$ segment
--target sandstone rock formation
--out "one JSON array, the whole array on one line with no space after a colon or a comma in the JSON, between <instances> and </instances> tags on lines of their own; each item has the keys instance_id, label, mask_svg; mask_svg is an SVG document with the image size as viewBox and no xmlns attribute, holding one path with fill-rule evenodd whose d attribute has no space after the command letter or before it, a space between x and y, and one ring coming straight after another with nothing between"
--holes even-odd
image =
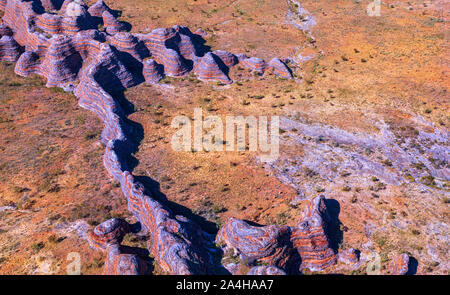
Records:
<instances>
[{"instance_id":1,"label":"sandstone rock formation","mask_svg":"<svg viewBox=\"0 0 450 295\"><path fill-rule=\"evenodd\" d=\"M290 70L286 65L286 64L279 59L278 58L274 58L269 62L268 66L273 69L273 73L278 76L282 78L288 79L292 79L293 78L292 74Z\"/></svg>"},{"instance_id":2,"label":"sandstone rock formation","mask_svg":"<svg viewBox=\"0 0 450 295\"><path fill-rule=\"evenodd\" d=\"M289 227L279 227L274 225L264 226L263 227L253 226L242 220L233 218L229 218L224 226L220 230L216 239L216 243L224 246L225 252L231 250L236 254L240 256L240 260L251 264L257 261L263 262L269 265L284 267L286 266L286 261L289 257Z\"/></svg>"},{"instance_id":3,"label":"sandstone rock formation","mask_svg":"<svg viewBox=\"0 0 450 295\"><path fill-rule=\"evenodd\" d=\"M359 259L358 255L355 249L351 248L345 251L341 251L338 255L338 261L347 264L354 264L358 263Z\"/></svg>"},{"instance_id":4,"label":"sandstone rock formation","mask_svg":"<svg viewBox=\"0 0 450 295\"><path fill-rule=\"evenodd\" d=\"M21 53L21 49L19 45L11 36L5 35L0 38L0 60L9 61L9 62L13 62L17 61Z\"/></svg>"},{"instance_id":5,"label":"sandstone rock formation","mask_svg":"<svg viewBox=\"0 0 450 295\"><path fill-rule=\"evenodd\" d=\"M176 77L185 75L193 69L201 80L232 83L227 74L228 68L240 62L256 72L263 72L267 66L263 60L234 55L224 51L209 52L188 28L180 26L164 29L156 29L148 34L138 34L124 33L125 25L115 18L111 9L101 0L89 8L80 0L53 1L27 0L0 0L0 10L4 11L3 23L0 27L0 60L17 61L15 72L24 77L34 73L47 77L47 87L61 87L74 93L80 106L94 112L104 124L101 138L105 146L103 162L106 169L114 179L118 181L127 200L129 210L139 221L143 233L150 237L152 244L150 251L161 268L171 274L191 274L214 273L217 267L213 264L211 238L196 224L182 216L177 216L163 203L153 197L134 176L126 164L126 157L136 149L133 137L133 128L126 120L124 111L115 97L119 92L143 82L156 83L164 75ZM331 264L333 259L328 256L326 240L321 229L323 224L314 213L309 218L308 225L293 239L295 228L272 226L258 227L236 219L231 219L220 232L219 237L228 247L246 259L262 261L270 266L256 268L250 272L257 274L283 273L297 250L291 244L298 245L306 264L321 268ZM130 249L119 244L130 228L129 224L119 219L113 219L99 225L89 235L89 242L92 247L107 252L105 274L146 274L150 266ZM96 30L95 25L101 16L107 33ZM60 14L47 13L43 8L57 11L60 5ZM310 241L300 243L298 239L306 239ZM313 245L308 248L302 244Z\"/></svg>"},{"instance_id":6,"label":"sandstone rock formation","mask_svg":"<svg viewBox=\"0 0 450 295\"><path fill-rule=\"evenodd\" d=\"M112 14L112 10L105 4L103 0L98 0L97 2L90 7L88 9L89 14L94 17L102 17L103 13L103 12L107 11Z\"/></svg>"},{"instance_id":7,"label":"sandstone rock formation","mask_svg":"<svg viewBox=\"0 0 450 295\"><path fill-rule=\"evenodd\" d=\"M239 63L239 61L237 57L233 54L226 51L220 50L216 50L212 52L214 53L213 54L220 58L223 63L228 67L231 67Z\"/></svg>"},{"instance_id":8,"label":"sandstone rock formation","mask_svg":"<svg viewBox=\"0 0 450 295\"><path fill-rule=\"evenodd\" d=\"M388 268L388 273L392 275L405 275L407 274L409 269L410 257L405 253L404 253L394 257L390 264Z\"/></svg>"},{"instance_id":9,"label":"sandstone rock formation","mask_svg":"<svg viewBox=\"0 0 450 295\"><path fill-rule=\"evenodd\" d=\"M104 273L108 275L135 275L148 273L150 266L148 262L142 259L132 252L132 249L120 245L124 236L131 231L131 227L124 219L114 218L104 222L99 225L92 231L88 233L88 241L91 247L95 249L105 251L107 255L105 264Z\"/></svg>"},{"instance_id":10,"label":"sandstone rock formation","mask_svg":"<svg viewBox=\"0 0 450 295\"><path fill-rule=\"evenodd\" d=\"M327 209L325 204L325 200L323 196L319 196L308 201L302 220L297 226L291 228L292 232L291 239L293 246L298 252L302 260L301 269L307 268L313 271L318 271L323 269L336 263L337 258L334 252L329 246L328 238L326 234L327 221Z\"/></svg>"},{"instance_id":11,"label":"sandstone rock formation","mask_svg":"<svg viewBox=\"0 0 450 295\"><path fill-rule=\"evenodd\" d=\"M294 267L294 272L308 268L312 271L320 271L336 263L337 259L334 251L330 248L327 236L325 230L327 225L324 219L326 212L326 208L323 196L318 196L307 203L303 218L299 225L291 227L270 225L261 227L253 226L244 221L232 218L228 219L226 223L220 230L215 242L223 247L224 251L233 250L235 254L239 255L241 260L251 264L256 261L260 261L271 266L276 266L290 273ZM298 255L301 262L297 262L296 255Z\"/></svg>"},{"instance_id":12,"label":"sandstone rock formation","mask_svg":"<svg viewBox=\"0 0 450 295\"><path fill-rule=\"evenodd\" d=\"M146 83L147 83L151 84L156 83L163 78L163 70L161 66L162 65L157 64L153 59L146 59L143 64L144 65L143 69L143 73Z\"/></svg>"},{"instance_id":13,"label":"sandstone rock formation","mask_svg":"<svg viewBox=\"0 0 450 295\"><path fill-rule=\"evenodd\" d=\"M88 241L91 247L100 250L105 250L108 246L117 244L121 243L124 236L131 231L130 226L125 220L118 218L113 218L106 221L97 226L96 226L94 230L88 233Z\"/></svg>"},{"instance_id":14,"label":"sandstone rock formation","mask_svg":"<svg viewBox=\"0 0 450 295\"><path fill-rule=\"evenodd\" d=\"M260 74L265 73L263 72L267 69L267 65L264 60L261 59L256 57L253 57L249 58L240 58L239 60L242 65L251 71L256 72Z\"/></svg>"},{"instance_id":15,"label":"sandstone rock formation","mask_svg":"<svg viewBox=\"0 0 450 295\"><path fill-rule=\"evenodd\" d=\"M224 84L228 84L232 82L225 72L228 68L224 65L220 59L212 53L208 51L203 57L199 58L195 64L194 71L200 81L218 81Z\"/></svg>"},{"instance_id":16,"label":"sandstone rock formation","mask_svg":"<svg viewBox=\"0 0 450 295\"><path fill-rule=\"evenodd\" d=\"M109 34L113 35L126 29L125 25L118 20L107 10L104 10L102 14L103 23L106 28L106 32Z\"/></svg>"}]
</instances>

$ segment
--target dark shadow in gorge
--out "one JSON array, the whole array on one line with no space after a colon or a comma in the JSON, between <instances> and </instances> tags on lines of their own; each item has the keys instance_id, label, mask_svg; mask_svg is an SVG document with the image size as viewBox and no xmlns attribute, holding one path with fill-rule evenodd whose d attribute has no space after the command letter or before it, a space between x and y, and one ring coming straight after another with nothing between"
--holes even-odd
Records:
<instances>
[{"instance_id":1,"label":"dark shadow in gorge","mask_svg":"<svg viewBox=\"0 0 450 295\"><path fill-rule=\"evenodd\" d=\"M341 229L342 222L339 220L340 206L339 201L332 199L325 199L325 204L327 209L325 219L326 226L325 230L329 241L330 247L336 254L338 251L338 249L343 240L343 233Z\"/></svg>"}]
</instances>

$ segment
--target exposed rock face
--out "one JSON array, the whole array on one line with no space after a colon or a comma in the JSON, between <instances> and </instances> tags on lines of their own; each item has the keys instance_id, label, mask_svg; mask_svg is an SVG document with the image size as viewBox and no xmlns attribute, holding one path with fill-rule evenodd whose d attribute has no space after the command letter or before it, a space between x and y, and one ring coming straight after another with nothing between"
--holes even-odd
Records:
<instances>
[{"instance_id":1,"label":"exposed rock face","mask_svg":"<svg viewBox=\"0 0 450 295\"><path fill-rule=\"evenodd\" d=\"M241 260L248 263L252 263L258 260L271 265L284 267L289 256L288 250L289 236L289 227L280 227L273 225L265 226L261 227L253 226L242 220L233 218L229 218L224 226L220 230L216 239L216 243L224 245L226 251L230 249L236 254L240 255Z\"/></svg>"},{"instance_id":2,"label":"exposed rock face","mask_svg":"<svg viewBox=\"0 0 450 295\"><path fill-rule=\"evenodd\" d=\"M237 57L233 54L226 51L220 50L216 50L212 52L214 53L213 54L220 58L223 63L228 67L231 67L239 63L239 61Z\"/></svg>"},{"instance_id":3,"label":"exposed rock face","mask_svg":"<svg viewBox=\"0 0 450 295\"><path fill-rule=\"evenodd\" d=\"M151 84L156 83L163 78L163 72L162 67L158 64L152 59L146 59L144 62L143 73L146 83L147 83Z\"/></svg>"},{"instance_id":4,"label":"exposed rock face","mask_svg":"<svg viewBox=\"0 0 450 295\"><path fill-rule=\"evenodd\" d=\"M408 273L409 269L410 258L407 254L403 253L404 254L398 255L391 261L391 262L388 268L388 270L389 274L394 275L405 275Z\"/></svg>"},{"instance_id":5,"label":"exposed rock face","mask_svg":"<svg viewBox=\"0 0 450 295\"><path fill-rule=\"evenodd\" d=\"M94 228L94 230L88 233L88 241L91 247L101 250L105 250L108 246L117 244L121 243L124 236L131 231L130 226L125 220L118 218L113 218L106 221Z\"/></svg>"},{"instance_id":6,"label":"exposed rock face","mask_svg":"<svg viewBox=\"0 0 450 295\"><path fill-rule=\"evenodd\" d=\"M107 11L112 14L112 10L105 4L103 0L98 0L97 2L90 7L89 7L88 11L91 16L98 17L102 17L103 13L103 12Z\"/></svg>"},{"instance_id":7,"label":"exposed rock face","mask_svg":"<svg viewBox=\"0 0 450 295\"><path fill-rule=\"evenodd\" d=\"M131 253L127 253L123 247L119 245L115 245L107 247L107 256L104 269L104 275L138 275L149 274L151 267L150 263L142 259L138 256Z\"/></svg>"},{"instance_id":8,"label":"exposed rock face","mask_svg":"<svg viewBox=\"0 0 450 295\"><path fill-rule=\"evenodd\" d=\"M126 27L113 17L112 12L101 0L89 8L80 0L67 0L63 3L56 1L22 0L0 0L0 9L4 11L3 23L0 27L0 56L2 60L18 60L14 71L23 77L35 73L47 77L47 87L61 87L74 92L80 106L94 112L103 123L102 142L106 145L103 160L106 169L120 184L128 203L129 210L139 221L143 233L149 236L153 242L150 251L161 268L171 274L192 274L213 273L216 268L210 253L211 239L198 225L181 216L175 216L166 205L152 197L135 178L126 164L126 158L135 148L132 134L134 129L125 119L125 113L116 99L117 92L136 85L144 80L149 83L155 83L165 75L176 77L186 75L192 68L205 81L231 82L226 72L241 59L225 51L207 52L198 38L187 27L177 26L166 29L157 29L148 34L121 33ZM221 231L222 240L247 259L261 261L280 268L271 267L254 269L254 273L273 273L282 272L291 256L293 250L290 239L291 228L274 226L256 227L239 220L232 220ZM105 274L141 274L149 271L149 265L130 249L119 244L124 235L131 230L129 224L120 219L112 219L98 226L89 235L89 242L92 247L106 252L108 256L105 266ZM102 16L107 33L93 29L90 18ZM247 63L257 70L265 69L265 63L253 58ZM59 9L64 13L54 14L46 13L42 7L49 9ZM20 55L22 48L26 51ZM153 59L146 59L151 55Z\"/></svg>"},{"instance_id":9,"label":"exposed rock face","mask_svg":"<svg viewBox=\"0 0 450 295\"><path fill-rule=\"evenodd\" d=\"M247 275L286 275L286 273L282 270L276 267L272 266L256 266L252 268L251 268Z\"/></svg>"},{"instance_id":10,"label":"exposed rock face","mask_svg":"<svg viewBox=\"0 0 450 295\"><path fill-rule=\"evenodd\" d=\"M329 246L328 239L325 232L326 225L323 218L326 213L326 207L322 196L316 197L309 202L305 210L303 218L299 225L294 227L283 226L283 227L273 225L261 227L252 226L241 220L230 218L219 232L216 239L216 243L224 246L225 251L231 249L236 253L240 255L241 259L249 263L259 260L269 265L276 266L289 272L293 267L299 270L307 268L313 271L320 271L336 263L336 256L333 250ZM298 265L295 253L298 254L302 265Z\"/></svg>"},{"instance_id":11,"label":"exposed rock face","mask_svg":"<svg viewBox=\"0 0 450 295\"><path fill-rule=\"evenodd\" d=\"M359 258L357 253L355 249L351 248L349 250L343 251L338 254L338 261L347 264L355 264L359 262Z\"/></svg>"},{"instance_id":12,"label":"exposed rock face","mask_svg":"<svg viewBox=\"0 0 450 295\"><path fill-rule=\"evenodd\" d=\"M199 80L206 81L218 81L224 84L228 84L232 82L224 71L227 71L228 69L217 56L210 52L207 52L203 57L199 58L195 65L194 71L197 76Z\"/></svg>"},{"instance_id":13,"label":"exposed rock face","mask_svg":"<svg viewBox=\"0 0 450 295\"><path fill-rule=\"evenodd\" d=\"M309 201L306 207L302 221L295 227L290 228L292 232L291 239L293 246L298 252L302 260L301 269L308 268L312 271L320 271L336 263L337 258L333 250L329 246L329 242L326 233L326 208L323 196L318 196Z\"/></svg>"},{"instance_id":14,"label":"exposed rock face","mask_svg":"<svg viewBox=\"0 0 450 295\"><path fill-rule=\"evenodd\" d=\"M0 10L3 11L4 10L6 6L7 0L0 0Z\"/></svg>"},{"instance_id":15,"label":"exposed rock face","mask_svg":"<svg viewBox=\"0 0 450 295\"><path fill-rule=\"evenodd\" d=\"M110 41L111 45L115 46L118 51L127 53L137 60L140 61L149 56L150 54L144 44L131 34L127 32L119 32L107 39Z\"/></svg>"},{"instance_id":16,"label":"exposed rock face","mask_svg":"<svg viewBox=\"0 0 450 295\"><path fill-rule=\"evenodd\" d=\"M131 227L124 219L114 218L104 222L99 225L92 231L88 233L88 241L91 247L95 249L105 251L107 255L104 271L105 274L110 275L136 275L148 273L150 266L148 262L143 260L134 253L131 248L120 245L125 235L131 231Z\"/></svg>"},{"instance_id":17,"label":"exposed rock face","mask_svg":"<svg viewBox=\"0 0 450 295\"><path fill-rule=\"evenodd\" d=\"M277 58L273 58L269 63L268 66L273 69L273 73L278 76L282 78L288 79L292 79L293 78L292 74L290 70L286 65L286 64L281 61L281 60Z\"/></svg>"},{"instance_id":18,"label":"exposed rock face","mask_svg":"<svg viewBox=\"0 0 450 295\"><path fill-rule=\"evenodd\" d=\"M39 73L40 63L39 57L38 53L37 53L33 51L28 51L24 53L23 53L18 60L15 67L15 73L20 76L27 77L32 74L36 74Z\"/></svg>"},{"instance_id":19,"label":"exposed rock face","mask_svg":"<svg viewBox=\"0 0 450 295\"><path fill-rule=\"evenodd\" d=\"M126 28L124 24L119 21L107 10L105 10L102 14L103 22L107 33L112 35L125 30Z\"/></svg>"},{"instance_id":20,"label":"exposed rock face","mask_svg":"<svg viewBox=\"0 0 450 295\"><path fill-rule=\"evenodd\" d=\"M0 38L0 60L5 61L13 62L17 61L21 53L21 49L19 45L11 36L5 35L4 36Z\"/></svg>"},{"instance_id":21,"label":"exposed rock face","mask_svg":"<svg viewBox=\"0 0 450 295\"><path fill-rule=\"evenodd\" d=\"M46 76L47 80L47 87L53 87L62 85L66 83L75 81L79 70L82 64L81 56L76 51L72 45L69 37L62 35L54 35L52 38L46 54L42 58L42 62L40 68L40 73Z\"/></svg>"},{"instance_id":22,"label":"exposed rock face","mask_svg":"<svg viewBox=\"0 0 450 295\"><path fill-rule=\"evenodd\" d=\"M240 63L245 67L250 70L258 73L261 74L267 69L267 65L264 60L261 59L256 57L250 57L252 58L247 58L239 59Z\"/></svg>"},{"instance_id":23,"label":"exposed rock face","mask_svg":"<svg viewBox=\"0 0 450 295\"><path fill-rule=\"evenodd\" d=\"M120 91L127 88L134 86L138 83L135 76L129 71L124 62L120 59L119 52L108 44L102 43L100 46L100 51L97 57L98 62L95 67L94 72L94 78L99 84L102 88L109 92Z\"/></svg>"}]
</instances>

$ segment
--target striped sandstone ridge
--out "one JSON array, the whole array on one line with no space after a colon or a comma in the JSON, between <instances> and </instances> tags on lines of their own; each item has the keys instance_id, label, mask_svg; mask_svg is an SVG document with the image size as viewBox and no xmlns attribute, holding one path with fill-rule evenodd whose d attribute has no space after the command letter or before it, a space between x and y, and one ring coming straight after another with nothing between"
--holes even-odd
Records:
<instances>
[{"instance_id":1,"label":"striped sandstone ridge","mask_svg":"<svg viewBox=\"0 0 450 295\"><path fill-rule=\"evenodd\" d=\"M273 69L273 73L278 76L282 78L288 79L292 79L293 78L291 70L290 70L284 62L277 58L273 58L268 64L271 69Z\"/></svg>"},{"instance_id":2,"label":"striped sandstone ridge","mask_svg":"<svg viewBox=\"0 0 450 295\"><path fill-rule=\"evenodd\" d=\"M163 78L163 71L161 65L157 64L153 59L146 59L143 63L143 73L145 81L149 84L153 84L156 83Z\"/></svg>"},{"instance_id":3,"label":"striped sandstone ridge","mask_svg":"<svg viewBox=\"0 0 450 295\"><path fill-rule=\"evenodd\" d=\"M97 2L90 7L88 9L89 14L94 17L99 17L100 19L105 11L106 11L112 14L113 12L102 0L98 0Z\"/></svg>"},{"instance_id":4,"label":"striped sandstone ridge","mask_svg":"<svg viewBox=\"0 0 450 295\"><path fill-rule=\"evenodd\" d=\"M214 273L218 266L212 262L210 251L213 247L211 239L199 226L182 216L175 216L165 204L153 198L135 178L126 164L127 157L136 150L134 130L126 119L125 112L115 98L118 92L143 82L155 81L164 75L179 77L194 69L208 81L218 78L231 84L225 72L240 61L236 55L222 51L208 52L195 34L185 27L177 26L166 29L157 29L148 34L129 34L107 28L106 33L90 28L90 23L96 23L86 6L78 0L73 1L67 0L62 4L60 18L49 17L39 0L3 0L0 5L4 13L2 30L7 32L6 40L14 40L26 51L20 55L15 68L17 74L27 76L34 73L46 77L48 87L56 86L75 93L80 106L94 112L104 124L101 138L106 147L103 161L106 169L120 184L128 203L129 210L139 221L143 233L148 234L153 242L150 251L163 270L172 274L189 274ZM291 256L288 237L291 229L270 226L261 230L248 229L249 232L258 232L254 239L255 245L236 246L251 259L256 259L285 268ZM115 274L124 273L144 273L147 269L141 265L137 257L119 243L113 243L105 248L108 256L105 273ZM115 16L98 2L94 12L96 18L102 12L102 19ZM6 25L11 29L12 35L6 31ZM8 57L0 56L3 61ZM247 227L242 223L242 230Z\"/></svg>"},{"instance_id":5,"label":"striped sandstone ridge","mask_svg":"<svg viewBox=\"0 0 450 295\"><path fill-rule=\"evenodd\" d=\"M273 225L263 226L255 226L251 225L245 221L230 217L220 230L216 238L216 243L222 247L226 254L231 250L234 254L239 256L240 260L251 265L255 263L263 263L267 265L272 265L281 268L285 268L288 261L291 256L290 249L289 233L289 228L285 226L281 227Z\"/></svg>"},{"instance_id":6,"label":"striped sandstone ridge","mask_svg":"<svg viewBox=\"0 0 450 295\"><path fill-rule=\"evenodd\" d=\"M248 275L286 275L286 273L282 270L276 267L272 266L256 266L252 268L251 268L247 274Z\"/></svg>"},{"instance_id":7,"label":"striped sandstone ridge","mask_svg":"<svg viewBox=\"0 0 450 295\"><path fill-rule=\"evenodd\" d=\"M119 32L112 36L108 36L108 40L118 51L129 54L135 59L140 62L145 58L150 56L150 54L144 43L131 34L127 32Z\"/></svg>"},{"instance_id":8,"label":"striped sandstone ridge","mask_svg":"<svg viewBox=\"0 0 450 295\"><path fill-rule=\"evenodd\" d=\"M19 44L10 36L6 35L2 36L0 34L0 60L9 61L9 62L13 62L17 61L21 53L21 48Z\"/></svg>"},{"instance_id":9,"label":"striped sandstone ridge","mask_svg":"<svg viewBox=\"0 0 450 295\"><path fill-rule=\"evenodd\" d=\"M239 255L241 260L247 263L262 262L268 265L276 266L287 272L295 272L307 268L313 271L320 271L336 263L336 256L333 250L329 247L329 243L326 234L326 208L323 195L310 200L306 207L303 218L298 225L293 227L272 225L260 227L251 225L244 221L233 218L228 219L225 225L220 230L216 239L216 243L222 246L226 252L231 249L235 254ZM295 259L298 255L300 260Z\"/></svg>"},{"instance_id":10,"label":"striped sandstone ridge","mask_svg":"<svg viewBox=\"0 0 450 295\"><path fill-rule=\"evenodd\" d=\"M407 274L409 270L410 258L407 253L403 253L394 257L394 258L391 262L387 270L389 274L394 275L405 275Z\"/></svg>"},{"instance_id":11,"label":"striped sandstone ridge","mask_svg":"<svg viewBox=\"0 0 450 295\"><path fill-rule=\"evenodd\" d=\"M208 52L195 63L194 73L196 74L199 80L204 81L216 81L220 82L224 84L230 84L232 81L225 72L227 67L224 64L219 58L212 53Z\"/></svg>"},{"instance_id":12,"label":"striped sandstone ridge","mask_svg":"<svg viewBox=\"0 0 450 295\"><path fill-rule=\"evenodd\" d=\"M246 68L253 72L258 72L256 73L262 74L267 70L268 66L264 60L256 57L252 57L248 58L244 57L239 59L240 63Z\"/></svg>"},{"instance_id":13,"label":"striped sandstone ridge","mask_svg":"<svg viewBox=\"0 0 450 295\"><path fill-rule=\"evenodd\" d=\"M126 29L125 24L124 24L116 19L108 10L105 10L102 14L103 23L106 28L106 32L109 34L113 35L119 32L127 30Z\"/></svg>"},{"instance_id":14,"label":"striped sandstone ridge","mask_svg":"<svg viewBox=\"0 0 450 295\"><path fill-rule=\"evenodd\" d=\"M238 58L233 54L226 51L220 50L216 50L212 52L214 53L213 54L221 59L221 60L227 67L231 67L238 64L239 62Z\"/></svg>"},{"instance_id":15,"label":"striped sandstone ridge","mask_svg":"<svg viewBox=\"0 0 450 295\"><path fill-rule=\"evenodd\" d=\"M120 245L124 236L132 231L131 225L128 224L125 220L117 218L113 218L102 223L88 233L88 243L93 248L106 252L107 256L104 269L104 274L111 275L136 275L148 273L150 269L149 262L144 260L134 253L132 248Z\"/></svg>"},{"instance_id":16,"label":"striped sandstone ridge","mask_svg":"<svg viewBox=\"0 0 450 295\"><path fill-rule=\"evenodd\" d=\"M329 247L329 241L326 232L327 226L331 221L326 206L324 196L317 196L307 202L303 217L297 226L291 228L291 239L293 246L298 252L302 260L300 269L304 269L308 268L311 271L320 271L336 263L337 259L336 255L333 250Z\"/></svg>"}]
</instances>

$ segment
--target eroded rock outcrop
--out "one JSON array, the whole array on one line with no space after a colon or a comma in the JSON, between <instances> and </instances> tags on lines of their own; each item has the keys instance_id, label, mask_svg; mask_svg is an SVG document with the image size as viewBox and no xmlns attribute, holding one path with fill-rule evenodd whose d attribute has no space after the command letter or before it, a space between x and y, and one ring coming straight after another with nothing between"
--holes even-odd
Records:
<instances>
[{"instance_id":1,"label":"eroded rock outcrop","mask_svg":"<svg viewBox=\"0 0 450 295\"><path fill-rule=\"evenodd\" d=\"M103 0L98 0L97 2L90 7L88 9L89 14L94 17L102 17L103 13L104 12L106 11L112 14L112 11L106 4Z\"/></svg>"},{"instance_id":2,"label":"eroded rock outcrop","mask_svg":"<svg viewBox=\"0 0 450 295\"><path fill-rule=\"evenodd\" d=\"M102 14L103 23L106 28L106 32L109 34L113 35L119 32L124 31L126 30L126 26L112 15L112 13L107 10L104 10Z\"/></svg>"},{"instance_id":3,"label":"eroded rock outcrop","mask_svg":"<svg viewBox=\"0 0 450 295\"><path fill-rule=\"evenodd\" d=\"M233 218L229 218L224 226L220 230L216 239L216 243L223 246L224 252L233 251L235 255L239 255L241 261L251 264L257 261L274 266L285 267L286 263L290 256L289 249L289 228L272 225L264 226L254 226L242 220Z\"/></svg>"},{"instance_id":4,"label":"eroded rock outcrop","mask_svg":"<svg viewBox=\"0 0 450 295\"><path fill-rule=\"evenodd\" d=\"M326 234L326 220L324 220L326 213L326 208L323 195L315 198L308 202L302 219L298 226L278 226L272 225L260 227L251 225L244 221L233 218L228 219L226 223L219 232L216 239L216 243L222 246L225 253L231 249L234 253L239 255L241 260L247 263L262 262L271 266L276 266L288 272L294 272L308 268L312 271L319 271L335 264L337 260L336 255L329 245L328 238Z\"/></svg>"},{"instance_id":5,"label":"eroded rock outcrop","mask_svg":"<svg viewBox=\"0 0 450 295\"><path fill-rule=\"evenodd\" d=\"M405 253L399 255L395 256L389 265L388 269L388 273L392 275L405 275L409 272L410 257Z\"/></svg>"},{"instance_id":6,"label":"eroded rock outcrop","mask_svg":"<svg viewBox=\"0 0 450 295\"><path fill-rule=\"evenodd\" d=\"M220 82L224 84L231 84L231 79L225 73L228 69L219 58L212 53L208 51L203 57L199 58L195 64L194 71L200 81L216 81Z\"/></svg>"},{"instance_id":7,"label":"eroded rock outcrop","mask_svg":"<svg viewBox=\"0 0 450 295\"><path fill-rule=\"evenodd\" d=\"M288 66L278 58L274 58L269 62L268 66L272 69L274 74L282 78L288 79L292 79L293 78L292 73Z\"/></svg>"},{"instance_id":8,"label":"eroded rock outcrop","mask_svg":"<svg viewBox=\"0 0 450 295\"><path fill-rule=\"evenodd\" d=\"M359 262L359 256L356 250L352 248L349 249L344 251L341 251L338 255L338 261L347 264L355 264Z\"/></svg>"},{"instance_id":9,"label":"eroded rock outcrop","mask_svg":"<svg viewBox=\"0 0 450 295\"><path fill-rule=\"evenodd\" d=\"M156 83L163 78L163 70L161 66L162 65L157 64L153 59L146 59L143 64L143 73L146 83L147 83L151 84Z\"/></svg>"},{"instance_id":10,"label":"eroded rock outcrop","mask_svg":"<svg viewBox=\"0 0 450 295\"><path fill-rule=\"evenodd\" d=\"M5 35L0 38L0 60L9 61L9 62L13 62L17 61L21 53L21 47L11 36Z\"/></svg>"},{"instance_id":11,"label":"eroded rock outcrop","mask_svg":"<svg viewBox=\"0 0 450 295\"><path fill-rule=\"evenodd\" d=\"M88 240L89 244L92 248L106 252L107 256L104 269L104 273L110 275L132 275L145 274L149 272L150 268L149 262L144 260L134 253L131 248L120 245L125 235L131 232L131 225L124 220L119 218L113 218L102 223L88 233Z\"/></svg>"},{"instance_id":12,"label":"eroded rock outcrop","mask_svg":"<svg viewBox=\"0 0 450 295\"><path fill-rule=\"evenodd\" d=\"M256 72L262 75L267 68L267 65L265 61L261 59L256 57L252 57L248 58L242 57L244 58L239 58L240 64L244 65L243 66L251 71Z\"/></svg>"},{"instance_id":13,"label":"eroded rock outcrop","mask_svg":"<svg viewBox=\"0 0 450 295\"><path fill-rule=\"evenodd\" d=\"M211 237L196 224L182 216L176 216L165 203L153 197L135 177L127 166L127 157L137 148L133 136L133 127L126 121L125 112L115 98L119 92L143 82L155 83L165 75L176 77L185 75L193 69L203 81L218 81L231 84L227 70L239 62L253 70L261 73L268 67L263 60L234 55L224 51L209 52L199 40L200 36L192 33L188 28L180 26L154 30L148 34L133 34L124 32L127 27L115 18L111 9L101 0L89 8L80 0L53 1L25 0L0 0L0 8L4 13L3 22L0 28L0 60L17 61L15 72L22 76L37 74L47 77L47 87L61 87L76 94L80 106L94 112L104 124L101 138L105 146L103 162L110 175L119 182L128 203L129 210L140 223L142 233L148 235L152 242L150 251L163 270L172 274L191 274L214 273L216 269L211 254ZM292 238L293 228L273 226L258 227L233 218L221 231L222 241L249 261L262 261L270 266L252 269L255 274L281 273L287 269L288 262L295 256ZM89 235L89 242L92 247L107 253L105 274L143 274L149 271L148 261L143 260L128 247L120 245L123 236L131 230L125 220L113 219L99 225ZM101 32L94 27L101 17L107 32ZM315 235L305 235L305 237L315 241ZM59 13L52 12L59 9Z\"/></svg>"},{"instance_id":14,"label":"eroded rock outcrop","mask_svg":"<svg viewBox=\"0 0 450 295\"><path fill-rule=\"evenodd\" d=\"M237 57L233 54L226 51L220 50L216 50L212 52L215 56L219 57L222 62L228 67L231 67L239 63L239 61Z\"/></svg>"},{"instance_id":15,"label":"eroded rock outcrop","mask_svg":"<svg viewBox=\"0 0 450 295\"><path fill-rule=\"evenodd\" d=\"M337 258L334 252L329 246L329 241L326 233L327 221L330 221L327 217L327 209L325 203L325 198L322 196L318 196L309 201L308 199L302 220L297 226L291 228L291 239L293 246L298 252L302 260L301 269L309 268L312 271L320 271L336 263Z\"/></svg>"}]
</instances>

